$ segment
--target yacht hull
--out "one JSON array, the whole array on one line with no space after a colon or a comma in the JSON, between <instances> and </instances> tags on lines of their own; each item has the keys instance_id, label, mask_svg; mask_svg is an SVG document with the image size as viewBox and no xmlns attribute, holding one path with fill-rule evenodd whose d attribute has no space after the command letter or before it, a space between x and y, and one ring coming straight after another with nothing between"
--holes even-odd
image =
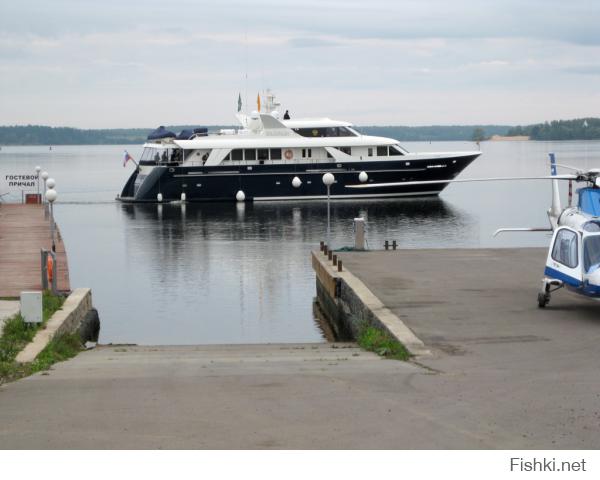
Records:
<instances>
[{"instance_id":1,"label":"yacht hull","mask_svg":"<svg viewBox=\"0 0 600 480\"><path fill-rule=\"evenodd\" d=\"M299 200L320 199L326 197L327 192L322 180L323 174L329 172L334 174L336 181L331 187L330 194L334 199L381 198L438 195L448 184L397 186L368 189L353 189L346 186L360 184L359 173L365 171L368 176L368 183L382 183L453 179L480 154L469 154L442 158L408 160L363 161L336 163L242 165L212 166L160 166L146 167L133 173L117 199L123 202L156 202L160 192L163 202L179 201L183 192L188 202L207 201L235 201L237 192L243 191L246 201ZM303 183L295 188L291 182L297 176Z\"/></svg>"}]
</instances>

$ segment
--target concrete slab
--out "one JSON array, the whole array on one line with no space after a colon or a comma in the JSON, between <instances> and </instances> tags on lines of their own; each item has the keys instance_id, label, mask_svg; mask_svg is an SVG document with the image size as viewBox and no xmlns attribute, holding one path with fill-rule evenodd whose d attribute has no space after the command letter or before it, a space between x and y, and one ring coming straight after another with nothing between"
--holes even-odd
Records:
<instances>
[{"instance_id":1,"label":"concrete slab","mask_svg":"<svg viewBox=\"0 0 600 480\"><path fill-rule=\"evenodd\" d=\"M438 384L429 391L443 404L454 403L459 409L454 413L465 418L477 415L490 432L496 432L496 446L507 445L502 437L510 432L520 432L521 441L514 437L509 447L525 444L532 448L596 448L600 443L600 394L596 387L600 381L600 304L562 290L555 293L547 309L538 309L536 299L546 257L547 249L488 249L476 250L456 249L452 250L410 250L341 254L344 266L363 281L375 295L413 330L435 354L432 358L422 358L420 362L441 372Z\"/></svg>"},{"instance_id":2,"label":"concrete slab","mask_svg":"<svg viewBox=\"0 0 600 480\"><path fill-rule=\"evenodd\" d=\"M536 292L543 263L544 249L514 250L372 252L365 254L344 254L344 264L431 348L433 356L418 360L425 366L380 359L349 344L340 349L328 344L176 347L102 347L55 366L52 371L0 387L0 448L373 448L404 449L416 448L585 449L600 446L600 324L599 305L559 292L545 311L537 310Z\"/></svg>"}]
</instances>

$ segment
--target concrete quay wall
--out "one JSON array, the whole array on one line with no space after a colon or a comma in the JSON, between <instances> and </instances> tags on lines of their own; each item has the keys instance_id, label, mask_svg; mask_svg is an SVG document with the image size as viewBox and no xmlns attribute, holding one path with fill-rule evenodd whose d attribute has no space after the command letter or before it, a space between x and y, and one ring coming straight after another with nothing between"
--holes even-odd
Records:
<instances>
[{"instance_id":1,"label":"concrete quay wall","mask_svg":"<svg viewBox=\"0 0 600 480\"><path fill-rule=\"evenodd\" d=\"M350 335L355 339L365 324L374 326L387 332L404 345L411 354L417 356L430 354L422 341L391 311L369 290L363 282L342 266L342 271L338 271L322 252L313 251L311 255L313 268L316 274L317 299L321 308L330 320L336 333L343 338Z\"/></svg>"},{"instance_id":2,"label":"concrete quay wall","mask_svg":"<svg viewBox=\"0 0 600 480\"><path fill-rule=\"evenodd\" d=\"M37 356L48 344L54 338L65 334L78 333L82 337L82 341L93 340L97 340L99 328L99 322L97 313L93 307L91 289L87 288L77 288L66 299L61 309L55 312L48 322L46 328L39 330L33 340L16 356L16 361L22 363L32 362Z\"/></svg>"}]
</instances>

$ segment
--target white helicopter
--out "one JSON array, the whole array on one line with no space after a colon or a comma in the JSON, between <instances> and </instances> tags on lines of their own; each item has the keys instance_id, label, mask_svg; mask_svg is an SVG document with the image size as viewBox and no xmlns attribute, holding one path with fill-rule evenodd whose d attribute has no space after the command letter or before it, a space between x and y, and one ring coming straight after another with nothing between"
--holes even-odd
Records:
<instances>
[{"instance_id":1,"label":"white helicopter","mask_svg":"<svg viewBox=\"0 0 600 480\"><path fill-rule=\"evenodd\" d=\"M494 232L494 236L501 232L514 231L524 232L541 231L552 232L552 239L549 249L541 289L538 295L538 305L541 309L547 305L553 292L564 287L576 293L600 301L600 169L585 171L566 165L557 164L554 153L550 153L551 176L534 177L503 177L472 179L416 181L389 183L370 183L347 185L347 188L367 189L372 188L383 188L400 185L443 184L482 181L540 180L552 180L552 204L547 212L551 228L501 228ZM563 209L561 205L558 180L569 180L568 206ZM572 206L572 181L586 183L585 187L577 189L578 197L578 206ZM558 175L556 166L572 170L576 173Z\"/></svg>"}]
</instances>

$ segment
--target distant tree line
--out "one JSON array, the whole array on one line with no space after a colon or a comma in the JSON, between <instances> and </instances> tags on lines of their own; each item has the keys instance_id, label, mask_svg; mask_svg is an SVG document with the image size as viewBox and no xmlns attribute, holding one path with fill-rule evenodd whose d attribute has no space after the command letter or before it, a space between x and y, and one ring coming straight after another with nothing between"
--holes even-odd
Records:
<instances>
[{"instance_id":1,"label":"distant tree line","mask_svg":"<svg viewBox=\"0 0 600 480\"><path fill-rule=\"evenodd\" d=\"M55 127L32 125L25 126L0 126L0 145L96 145L143 144L152 128L110 129L80 129L65 127ZM194 126L181 125L183 126L169 126L166 128L176 133L186 128L194 128ZM214 126L209 129L231 128L231 126Z\"/></svg>"},{"instance_id":2,"label":"distant tree line","mask_svg":"<svg viewBox=\"0 0 600 480\"><path fill-rule=\"evenodd\" d=\"M549 122L524 126L517 126L510 129L506 135L509 136L517 136L524 135L528 136L533 140L595 140L600 139L600 118L582 118L571 120L556 120Z\"/></svg>"},{"instance_id":3,"label":"distant tree line","mask_svg":"<svg viewBox=\"0 0 600 480\"><path fill-rule=\"evenodd\" d=\"M482 141L493 135L510 136L526 135L535 140L557 140L600 139L600 118L587 118L572 120L561 120L526 126L488 125L457 125L445 126L441 125L412 127L408 126L369 126L357 127L363 134L395 138L401 141ZM153 128L109 129L80 129L65 127L53 127L34 125L25 126L0 126L0 145L81 145L104 144L142 144ZM187 128L193 128L193 125L166 126L175 133ZM231 125L208 126L209 130L217 130L221 128L232 128Z\"/></svg>"},{"instance_id":4,"label":"distant tree line","mask_svg":"<svg viewBox=\"0 0 600 480\"><path fill-rule=\"evenodd\" d=\"M403 141L480 141L485 139L492 135L506 135L512 126L500 125L460 125L444 126L438 125L436 126L421 126L417 127L401 126L369 126L357 127L363 134L381 136L394 138Z\"/></svg>"}]
</instances>

